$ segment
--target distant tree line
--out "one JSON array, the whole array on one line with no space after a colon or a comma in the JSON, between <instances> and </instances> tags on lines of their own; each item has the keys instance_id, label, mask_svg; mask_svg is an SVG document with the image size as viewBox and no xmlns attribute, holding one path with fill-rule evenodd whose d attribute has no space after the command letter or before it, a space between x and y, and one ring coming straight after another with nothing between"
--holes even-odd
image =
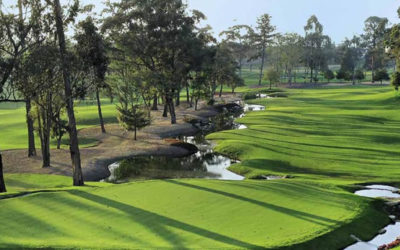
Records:
<instances>
[{"instance_id":1,"label":"distant tree line","mask_svg":"<svg viewBox=\"0 0 400 250\"><path fill-rule=\"evenodd\" d=\"M366 79L366 71L371 71L371 82L390 80L387 69L394 66L394 60L385 51L385 41L389 35L390 31L388 19L374 16L368 18L364 24L364 34L345 39L342 43L337 45L331 41L330 37L323 33L323 26L315 15L311 16L304 27L304 35L293 33L280 34L275 32L276 28L271 24L271 16L265 14L259 18L255 28L245 25L237 25L230 28L220 34L226 44L232 48L236 59L239 63L240 73L245 64L253 71L253 65L259 66L259 86L263 78L268 80L268 75L279 75L279 79L284 79L290 84L302 77L302 81L311 83L320 81L320 76L329 81L335 79L356 82ZM329 65L338 65L339 67L335 72ZM268 74L263 73L267 66ZM300 75L299 69L303 70Z\"/></svg>"}]
</instances>

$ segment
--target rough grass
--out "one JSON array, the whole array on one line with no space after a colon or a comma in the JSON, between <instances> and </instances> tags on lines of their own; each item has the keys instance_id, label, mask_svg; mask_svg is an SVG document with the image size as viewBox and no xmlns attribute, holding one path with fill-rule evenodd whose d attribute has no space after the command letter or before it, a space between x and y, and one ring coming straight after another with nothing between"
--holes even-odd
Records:
<instances>
[{"instance_id":1,"label":"rough grass","mask_svg":"<svg viewBox=\"0 0 400 250\"><path fill-rule=\"evenodd\" d=\"M332 231L335 237L324 238L324 249L336 249L350 243L349 228L343 231L342 227L354 220L351 229L361 229L365 232L376 223L380 225L385 222L385 218L371 204L370 200L355 196L336 187L318 186L302 181L290 180L265 182L249 181L239 182L200 180L166 180L140 182L117 185L108 185L104 187L66 188L53 189L54 192L39 193L17 198L0 200L0 247L7 248L19 247L30 248L103 248L112 249L177 248L218 249L226 248L233 249L278 248L297 244L296 249L318 249L322 241L312 241L301 244ZM13 189L37 187L33 179L39 176L13 176L8 178L9 186ZM42 188L54 185L67 185L69 178L44 176ZM13 183L12 178L19 181Z\"/></svg>"}]
</instances>

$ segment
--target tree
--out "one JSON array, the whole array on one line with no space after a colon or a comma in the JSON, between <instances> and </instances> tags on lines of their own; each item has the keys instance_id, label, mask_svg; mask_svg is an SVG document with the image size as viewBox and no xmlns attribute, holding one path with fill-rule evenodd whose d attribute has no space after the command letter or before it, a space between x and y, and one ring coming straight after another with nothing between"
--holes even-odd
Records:
<instances>
[{"instance_id":1,"label":"tree","mask_svg":"<svg viewBox=\"0 0 400 250\"><path fill-rule=\"evenodd\" d=\"M385 44L387 49L387 53L394 58L395 58L396 64L396 70L393 74L391 83L395 88L396 91L398 91L400 84L400 24L395 24L389 31L387 36L386 37ZM398 11L399 19L400 17L400 9L399 7Z\"/></svg>"},{"instance_id":2,"label":"tree","mask_svg":"<svg viewBox=\"0 0 400 250\"><path fill-rule=\"evenodd\" d=\"M288 76L288 83L291 84L293 76L293 70L299 65L303 51L303 45L304 39L299 35L295 33L287 33L279 37L278 42L279 52L282 61L286 72Z\"/></svg>"},{"instance_id":3,"label":"tree","mask_svg":"<svg viewBox=\"0 0 400 250\"><path fill-rule=\"evenodd\" d=\"M360 82L365 79L365 75L363 71L361 69L357 69L355 73L355 79L359 81Z\"/></svg>"},{"instance_id":4,"label":"tree","mask_svg":"<svg viewBox=\"0 0 400 250\"><path fill-rule=\"evenodd\" d=\"M107 84L105 82L105 74L106 74L109 61L106 53L105 42L103 38L98 31L98 28L96 27L92 18L89 17L85 20L80 22L78 26L78 32L75 36L76 42L77 40L76 49L78 54L83 63L83 70L86 70L90 87L93 88L95 93L97 102L99 119L102 133L106 133L101 107L100 90L108 88Z\"/></svg>"},{"instance_id":5,"label":"tree","mask_svg":"<svg viewBox=\"0 0 400 250\"><path fill-rule=\"evenodd\" d=\"M152 83L159 89L160 93L164 98L166 105L171 116L171 124L176 124L176 118L174 100L182 87L182 83L188 78L187 57L190 44L196 36L195 32L197 23L201 20L201 15L196 12L190 16L186 10L186 5L180 0L167 0L163 1L153 0L134 0L130 1L124 1L117 3L108 3L109 11L114 14L104 21L103 30L106 31L113 42L123 48L132 57L136 58L133 62L140 71L143 67L157 75L157 82Z\"/></svg>"},{"instance_id":6,"label":"tree","mask_svg":"<svg viewBox=\"0 0 400 250\"><path fill-rule=\"evenodd\" d=\"M383 41L385 34L386 28L388 24L388 18L381 18L376 16L372 16L365 20L365 23L363 39L365 43L367 50L367 58L366 62L369 67L372 71L372 82L374 82L376 78L375 77L375 71L378 57L384 55ZM383 66L381 62L379 66Z\"/></svg>"},{"instance_id":7,"label":"tree","mask_svg":"<svg viewBox=\"0 0 400 250\"><path fill-rule=\"evenodd\" d=\"M0 8L0 38L0 50L7 55L3 58L0 55L0 73L3 77L0 80L0 101L10 101L9 96L12 92L15 101L15 92L17 89L24 99L19 101L25 102L26 110L26 118L28 133L28 157L35 156L36 153L34 137L33 122L30 118L29 113L31 109L31 101L29 97L25 95L23 91L14 84L7 83L7 80L11 77L13 82L20 86L24 85L24 79L16 77L15 73L19 67L20 59L30 47L35 46L36 41L32 41L32 29L36 26L38 17L40 16L42 10L38 2L39 0L26 1L18 0L17 5L11 7L10 13L6 14ZM23 11L23 7L31 7L32 11ZM6 84L7 88L2 88ZM36 5L36 9L32 7ZM6 89L10 91L2 91Z\"/></svg>"},{"instance_id":8,"label":"tree","mask_svg":"<svg viewBox=\"0 0 400 250\"><path fill-rule=\"evenodd\" d=\"M304 28L305 32L304 49L304 58L303 60L308 68L310 69L310 82L318 80L318 70L327 69L325 52L324 48L329 48L331 44L331 39L327 36L323 35L323 27L316 16L314 15L309 18L305 27Z\"/></svg>"},{"instance_id":9,"label":"tree","mask_svg":"<svg viewBox=\"0 0 400 250\"><path fill-rule=\"evenodd\" d=\"M331 82L329 81L335 78L334 72L331 70L329 69L325 71L324 74L324 78L328 80L328 83Z\"/></svg>"},{"instance_id":10,"label":"tree","mask_svg":"<svg viewBox=\"0 0 400 250\"><path fill-rule=\"evenodd\" d=\"M386 69L378 69L375 74L373 80L376 81L380 81L381 83L382 84L384 80L390 80L390 77Z\"/></svg>"},{"instance_id":11,"label":"tree","mask_svg":"<svg viewBox=\"0 0 400 250\"><path fill-rule=\"evenodd\" d=\"M353 84L355 84L356 78L356 68L358 65L360 61L362 54L362 50L360 46L361 44L361 38L356 36L354 36L351 40L346 38L340 48L341 52L341 70L345 72L346 72L347 75L352 75L351 79L353 82Z\"/></svg>"},{"instance_id":12,"label":"tree","mask_svg":"<svg viewBox=\"0 0 400 250\"><path fill-rule=\"evenodd\" d=\"M394 86L396 91L398 91L400 86L400 72L397 71L393 73L391 84Z\"/></svg>"},{"instance_id":13,"label":"tree","mask_svg":"<svg viewBox=\"0 0 400 250\"><path fill-rule=\"evenodd\" d=\"M56 25L56 32L59 44L59 50L61 65L62 70L63 74L65 93L66 105L68 117L68 129L70 140L70 151L72 163L73 173L73 186L80 186L84 185L83 175L82 174L80 153L79 146L78 135L76 127L76 122L74 110L74 101L72 92L70 74L69 70L69 66L67 60L66 44L64 30L64 23L62 11L61 6L59 0L54 0L52 3Z\"/></svg>"},{"instance_id":14,"label":"tree","mask_svg":"<svg viewBox=\"0 0 400 250\"><path fill-rule=\"evenodd\" d=\"M118 119L120 123L126 130L130 131L134 131L134 140L137 140L137 130L139 130L149 125L151 120L150 119L147 112L139 105L138 104L134 104L129 107L128 105L117 106L118 114Z\"/></svg>"},{"instance_id":15,"label":"tree","mask_svg":"<svg viewBox=\"0 0 400 250\"><path fill-rule=\"evenodd\" d=\"M0 153L0 193L2 193L7 192L4 179L3 172L3 165L2 156Z\"/></svg>"},{"instance_id":16,"label":"tree","mask_svg":"<svg viewBox=\"0 0 400 250\"><path fill-rule=\"evenodd\" d=\"M232 51L232 53L235 57L238 63L239 73L240 78L242 75L242 68L243 62L245 59L248 53L247 53L249 49L250 39L249 34L251 29L249 26L245 25L238 25L231 27L227 30L220 33L220 36L224 36L225 38L223 42L228 44Z\"/></svg>"},{"instance_id":17,"label":"tree","mask_svg":"<svg viewBox=\"0 0 400 250\"><path fill-rule=\"evenodd\" d=\"M49 41L49 44L43 44L35 48L30 50L29 54L22 60L20 64L24 70L19 72L21 77L25 79L25 93L32 100L33 108L29 115L33 119L35 120L35 128L38 133L40 139L43 163L43 167L50 167L50 141L53 124L58 121L54 118L60 114L65 105L63 101L64 97L63 93L59 90L62 88L62 76L59 70L59 59L57 47L54 45L54 41Z\"/></svg>"},{"instance_id":18,"label":"tree","mask_svg":"<svg viewBox=\"0 0 400 250\"><path fill-rule=\"evenodd\" d=\"M266 50L268 46L272 43L273 39L275 36L274 31L277 29L271 23L271 15L265 14L257 19L257 25L256 30L250 30L250 34L251 42L252 46L258 50L257 54L251 59L261 58L261 62L259 78L259 86L261 85L266 54Z\"/></svg>"},{"instance_id":19,"label":"tree","mask_svg":"<svg viewBox=\"0 0 400 250\"><path fill-rule=\"evenodd\" d=\"M279 82L280 78L280 73L274 69L271 69L267 70L267 71L265 75L265 80L266 80L270 82L270 89L272 89L272 84L275 84Z\"/></svg>"}]
</instances>

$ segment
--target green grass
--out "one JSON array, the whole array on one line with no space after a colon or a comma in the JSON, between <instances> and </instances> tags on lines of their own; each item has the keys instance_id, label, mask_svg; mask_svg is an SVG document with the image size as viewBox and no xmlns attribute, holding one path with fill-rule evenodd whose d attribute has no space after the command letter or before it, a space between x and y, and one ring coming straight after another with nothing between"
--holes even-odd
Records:
<instances>
[{"instance_id":1,"label":"green grass","mask_svg":"<svg viewBox=\"0 0 400 250\"><path fill-rule=\"evenodd\" d=\"M399 182L400 172L398 167L400 151L400 137L397 132L400 128L400 114L398 110L400 100L390 87L348 87L344 88L293 90L288 91L289 98L281 98L257 100L252 101L267 106L267 111L253 112L238 121L248 126L246 130L225 131L211 135L210 139L218 140L218 151L241 158L242 162L231 167L234 171L245 175L250 178L265 174L282 175L293 175L309 179L336 180L344 182L370 182L374 181Z\"/></svg>"},{"instance_id":2,"label":"green grass","mask_svg":"<svg viewBox=\"0 0 400 250\"><path fill-rule=\"evenodd\" d=\"M153 248L236 249L240 248L339 249L351 243L350 233L364 239L370 238L389 221L382 209L382 202L353 195L354 184L375 182L399 184L400 124L399 99L390 87L349 87L338 88L285 90L288 98L262 99L249 101L268 106L266 111L248 113L240 122L247 125L248 129L219 132L208 137L218 142L217 151L240 159L242 163L233 165L230 169L252 179L262 175L290 175L296 178L272 181L247 180L242 182L186 179L180 180L141 181L118 185L102 183L87 183L87 187L73 188L71 177L20 174L6 175L6 182L11 195L29 192L39 192L27 196L0 200L0 248L73 248L134 249ZM24 109L3 106L0 110L0 143L6 141L5 146L25 148ZM81 103L77 108L77 115L79 128L97 125L97 111L95 105ZM115 105L106 102L103 108L107 122L115 122ZM243 88L241 90L249 92L254 90Z\"/></svg>"},{"instance_id":3,"label":"green grass","mask_svg":"<svg viewBox=\"0 0 400 250\"><path fill-rule=\"evenodd\" d=\"M28 143L27 136L27 131L25 119L25 105L20 103L1 103L0 106L0 150L19 149L27 148ZM96 103L92 102L81 102L75 107L77 124L79 129L92 126L98 126L99 122ZM103 100L102 112L106 123L117 123L115 105L106 100ZM80 147L89 147L96 144L96 140L88 138L80 138ZM68 148L68 134L62 140L63 148ZM38 149L40 146L40 142L38 136L36 136L35 142ZM52 147L56 148L56 141L52 139Z\"/></svg>"},{"instance_id":4,"label":"green grass","mask_svg":"<svg viewBox=\"0 0 400 250\"><path fill-rule=\"evenodd\" d=\"M178 248L218 249L227 248L278 248L306 242L329 232L334 232L324 239L325 249L336 249L352 242L349 236L351 230L360 229L367 231L377 223L382 226L386 219L371 204L370 200L355 196L336 187L322 185L318 186L302 181L291 180L266 182L248 181L240 182L201 180L166 180L138 182L119 185L108 184L104 187L93 187L61 189L0 201L0 221L0 247L7 248L17 247L34 248L56 247L61 248L105 248L109 249ZM38 187L32 182L37 176L13 176L8 178L10 189ZM53 185L67 186L70 178L42 176L44 183L39 187L47 188ZM317 249L321 241L311 241L303 245L298 245L297 249ZM355 219L351 228L342 228ZM16 177L17 183L10 180ZM344 239L338 242L337 237ZM375 217L368 219L371 214Z\"/></svg>"}]
</instances>

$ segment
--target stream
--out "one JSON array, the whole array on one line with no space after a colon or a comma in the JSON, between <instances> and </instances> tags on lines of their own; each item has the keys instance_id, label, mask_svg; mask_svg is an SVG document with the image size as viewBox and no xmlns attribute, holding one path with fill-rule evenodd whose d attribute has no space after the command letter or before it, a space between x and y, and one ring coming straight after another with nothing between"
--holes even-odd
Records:
<instances>
[{"instance_id":1,"label":"stream","mask_svg":"<svg viewBox=\"0 0 400 250\"><path fill-rule=\"evenodd\" d=\"M344 249L347 250L375 250L384 245L395 241L400 235L400 223L394 214L390 216L394 223L389 225L382 229L378 235L373 239L367 242L360 241L356 236L352 236L352 238L356 239L358 242ZM397 188L385 185L369 185L363 189L355 192L355 194L360 196L372 198L379 198L398 199L400 198L399 189Z\"/></svg>"},{"instance_id":2,"label":"stream","mask_svg":"<svg viewBox=\"0 0 400 250\"><path fill-rule=\"evenodd\" d=\"M265 110L265 106L245 104L242 108L239 104L223 109L222 113L212 118L208 122L194 125L202 131L193 136L178 136L178 140L195 145L198 149L197 153L184 157L146 156L140 156L113 163L109 167L111 174L108 178L103 180L107 182L118 183L128 182L134 180L149 179L192 178L197 178L240 181L245 178L228 170L229 166L239 162L214 151L215 144L211 141L204 139L208 134L220 131L236 129L247 129L245 125L236 123L235 119L244 116L245 112Z\"/></svg>"}]
</instances>

